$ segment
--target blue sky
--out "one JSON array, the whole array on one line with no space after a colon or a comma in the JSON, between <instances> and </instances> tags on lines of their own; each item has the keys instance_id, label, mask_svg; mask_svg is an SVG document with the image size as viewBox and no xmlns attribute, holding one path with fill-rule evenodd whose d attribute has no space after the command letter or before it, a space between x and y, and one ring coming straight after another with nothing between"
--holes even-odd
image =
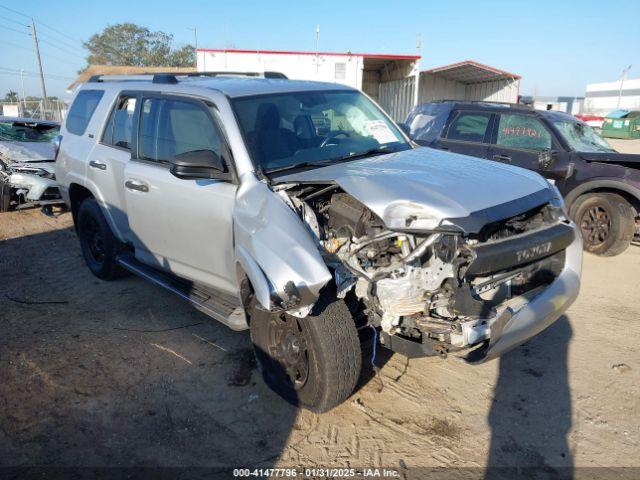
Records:
<instances>
[{"instance_id":1,"label":"blue sky","mask_svg":"<svg viewBox=\"0 0 640 480\"><path fill-rule=\"evenodd\" d=\"M640 0L601 1L588 0L480 1L451 1L407 0L402 2L344 1L251 1L157 0L152 2L112 0L105 2L33 0L13 1L0 0L0 4L34 18L42 40L41 52L50 95L64 95L65 87L85 64L81 42L111 23L131 22L173 34L177 44L193 42L192 26L198 28L199 47L292 50L315 50L315 24L321 27L320 49L324 51L346 51L374 53L414 53L418 35L422 36L422 70L466 59L472 59L522 75L521 93L544 95L583 95L586 83L616 80L625 66L632 64L630 78L640 77L640 28L636 25L640 14ZM40 94L31 37L22 33L30 19L0 7L0 98L10 89L20 91L19 69L25 70L25 94Z\"/></svg>"}]
</instances>

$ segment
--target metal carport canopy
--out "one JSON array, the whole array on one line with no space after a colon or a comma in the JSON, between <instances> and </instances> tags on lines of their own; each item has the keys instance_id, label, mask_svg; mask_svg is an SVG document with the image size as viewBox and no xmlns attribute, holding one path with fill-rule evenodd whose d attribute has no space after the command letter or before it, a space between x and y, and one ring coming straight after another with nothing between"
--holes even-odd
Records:
<instances>
[{"instance_id":1,"label":"metal carport canopy","mask_svg":"<svg viewBox=\"0 0 640 480\"><path fill-rule=\"evenodd\" d=\"M422 73L428 74L445 79L459 82L463 84L471 84L510 79L515 80L519 80L521 76L479 63L472 60L468 60L424 71Z\"/></svg>"}]
</instances>

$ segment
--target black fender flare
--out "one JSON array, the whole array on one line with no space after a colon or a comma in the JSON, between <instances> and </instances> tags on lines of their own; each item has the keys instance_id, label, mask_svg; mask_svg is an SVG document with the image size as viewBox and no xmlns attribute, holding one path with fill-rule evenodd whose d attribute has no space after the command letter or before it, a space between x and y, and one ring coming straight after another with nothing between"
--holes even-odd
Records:
<instances>
[{"instance_id":1,"label":"black fender flare","mask_svg":"<svg viewBox=\"0 0 640 480\"><path fill-rule=\"evenodd\" d=\"M576 199L581 195L597 189L603 189L616 190L627 193L632 196L640 202L640 189L616 178L597 178L580 184L565 195L565 205L568 212Z\"/></svg>"}]
</instances>

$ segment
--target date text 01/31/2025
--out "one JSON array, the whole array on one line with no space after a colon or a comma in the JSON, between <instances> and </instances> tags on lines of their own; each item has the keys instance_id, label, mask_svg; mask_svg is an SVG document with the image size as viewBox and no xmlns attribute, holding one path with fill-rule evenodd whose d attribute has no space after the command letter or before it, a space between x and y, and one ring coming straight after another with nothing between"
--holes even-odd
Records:
<instances>
[{"instance_id":1,"label":"date text 01/31/2025","mask_svg":"<svg viewBox=\"0 0 640 480\"><path fill-rule=\"evenodd\" d=\"M399 473L396 469L376 468L364 468L360 469L350 468L319 468L287 468L233 469L233 477L276 478L330 478L334 479L347 478L399 478Z\"/></svg>"}]
</instances>

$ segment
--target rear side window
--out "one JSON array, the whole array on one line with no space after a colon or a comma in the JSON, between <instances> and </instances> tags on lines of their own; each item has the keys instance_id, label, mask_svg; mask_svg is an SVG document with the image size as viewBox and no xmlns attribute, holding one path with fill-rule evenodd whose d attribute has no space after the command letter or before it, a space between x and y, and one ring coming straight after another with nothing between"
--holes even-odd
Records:
<instances>
[{"instance_id":1,"label":"rear side window","mask_svg":"<svg viewBox=\"0 0 640 480\"><path fill-rule=\"evenodd\" d=\"M108 124L103 135L102 142L106 144L121 148L127 149L131 148L133 125L133 117L137 98L124 96L119 98L110 116Z\"/></svg>"},{"instance_id":2,"label":"rear side window","mask_svg":"<svg viewBox=\"0 0 640 480\"><path fill-rule=\"evenodd\" d=\"M210 150L221 156L221 136L204 108L191 102L169 99L148 98L143 100L141 110L139 140L139 158L166 163L179 154L199 150Z\"/></svg>"},{"instance_id":3,"label":"rear side window","mask_svg":"<svg viewBox=\"0 0 640 480\"><path fill-rule=\"evenodd\" d=\"M459 140L471 142L483 142L489 123L491 117L491 113L469 112L459 112L449 127L447 133L446 138L452 140Z\"/></svg>"},{"instance_id":4,"label":"rear side window","mask_svg":"<svg viewBox=\"0 0 640 480\"><path fill-rule=\"evenodd\" d=\"M417 106L413 109L405 121L405 124L409 127L411 139L422 145L428 145L439 138L444 129L452 108L451 104L445 103L428 103Z\"/></svg>"},{"instance_id":5,"label":"rear side window","mask_svg":"<svg viewBox=\"0 0 640 480\"><path fill-rule=\"evenodd\" d=\"M77 135L83 135L90 120L94 112L104 93L104 90L82 90L76 97L69 111L66 122L66 129L71 133Z\"/></svg>"},{"instance_id":6,"label":"rear side window","mask_svg":"<svg viewBox=\"0 0 640 480\"><path fill-rule=\"evenodd\" d=\"M550 149L552 145L551 135L544 125L535 117L525 115L509 114L502 114L500 117L497 139L497 145L504 147L535 150L541 150Z\"/></svg>"}]
</instances>

